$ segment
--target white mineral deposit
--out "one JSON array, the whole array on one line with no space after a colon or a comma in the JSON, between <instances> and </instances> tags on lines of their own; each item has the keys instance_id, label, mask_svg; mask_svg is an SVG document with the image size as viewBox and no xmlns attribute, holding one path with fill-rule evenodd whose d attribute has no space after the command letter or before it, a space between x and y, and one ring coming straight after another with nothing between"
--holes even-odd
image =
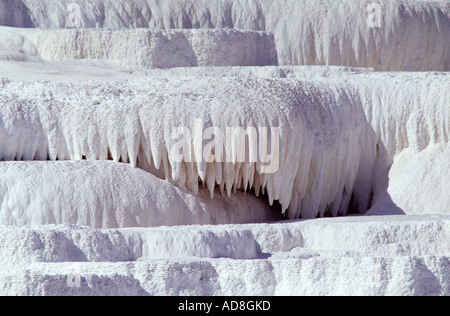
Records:
<instances>
[{"instance_id":1,"label":"white mineral deposit","mask_svg":"<svg viewBox=\"0 0 450 316\"><path fill-rule=\"evenodd\" d=\"M107 0L0 0L0 295L129 295L186 296L375 295L450 296L450 1L440 0L339 0Z\"/></svg>"}]
</instances>

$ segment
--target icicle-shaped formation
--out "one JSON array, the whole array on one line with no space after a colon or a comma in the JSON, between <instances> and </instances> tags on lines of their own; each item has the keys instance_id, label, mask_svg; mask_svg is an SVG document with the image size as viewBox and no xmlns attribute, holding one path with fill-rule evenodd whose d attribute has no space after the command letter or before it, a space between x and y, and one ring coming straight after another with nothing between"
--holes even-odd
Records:
<instances>
[{"instance_id":1,"label":"icicle-shaped formation","mask_svg":"<svg viewBox=\"0 0 450 316\"><path fill-rule=\"evenodd\" d=\"M350 204L362 212L369 208L373 194L377 160L382 155L392 156L406 146L421 148L428 142L448 142L449 128L449 96L448 81L444 75L408 74L397 77L366 75L344 80L325 79L312 80L217 78L128 80L108 83L88 83L10 82L3 79L0 83L0 160L82 160L112 160L127 162L196 192L199 184L204 183L212 193L216 185L230 196L235 189L254 190L256 194L266 193L270 203L277 199L291 218L345 214ZM227 127L258 128L279 128L279 166L274 173L262 173L267 156L262 155L257 162L229 160L221 161L217 157L210 163L197 159L201 153L195 145L197 122L203 122L203 132L209 127L226 131ZM180 128L191 132L192 145L181 162L173 146L181 141L173 136ZM268 133L267 153L271 153L273 134ZM415 80L415 76L421 76L422 80ZM247 147L249 157L252 151Z\"/></svg>"}]
</instances>

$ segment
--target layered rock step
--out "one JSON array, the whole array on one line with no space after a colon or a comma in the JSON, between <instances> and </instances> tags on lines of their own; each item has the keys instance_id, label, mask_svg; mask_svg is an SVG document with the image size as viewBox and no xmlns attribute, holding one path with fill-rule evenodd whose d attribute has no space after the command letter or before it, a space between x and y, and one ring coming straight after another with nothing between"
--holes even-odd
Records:
<instances>
[{"instance_id":1,"label":"layered rock step","mask_svg":"<svg viewBox=\"0 0 450 316\"><path fill-rule=\"evenodd\" d=\"M434 1L421 0L397 1L349 0L345 1L325 0L249 0L245 1L225 0L212 1L208 0L190 1L167 0L163 2L148 0L137 0L129 3L119 0L103 1L79 0L79 25L84 28L107 28L116 29L139 28L162 29L221 29L225 28L264 31L274 34L280 65L335 65L361 67L373 67L377 70L386 71L450 71L450 63L448 49L450 42L450 3L444 0ZM69 2L56 2L52 0L22 0L18 1L0 0L0 24L18 27L47 28L53 29L66 27L67 23Z\"/></svg>"},{"instance_id":2,"label":"layered rock step","mask_svg":"<svg viewBox=\"0 0 450 316\"><path fill-rule=\"evenodd\" d=\"M448 239L450 235L450 217L442 216L400 216L364 218L360 217L265 224L222 226L202 226L107 230L96 230L73 226L51 226L36 228L0 228L2 268L0 272L0 294L6 295L352 295L450 295L450 268Z\"/></svg>"},{"instance_id":3,"label":"layered rock step","mask_svg":"<svg viewBox=\"0 0 450 316\"><path fill-rule=\"evenodd\" d=\"M217 29L205 30L166 30L144 29L116 30L92 29L66 29L52 30L7 28L1 27L0 34L10 39L3 45L10 44L10 52L15 51L47 60L55 61L74 60L81 59L114 61L130 70L153 68L191 67L204 66L254 66L277 65L278 61L273 35L269 33L248 30Z\"/></svg>"},{"instance_id":4,"label":"layered rock step","mask_svg":"<svg viewBox=\"0 0 450 316\"><path fill-rule=\"evenodd\" d=\"M282 219L279 210L273 210L263 199L259 199L251 193L237 192L232 197L222 196L218 188L214 200L206 188L200 187L197 196L147 172L129 165L109 161L49 162L21 162L0 162L0 225L13 226L30 225L34 227L57 224L72 224L100 228L147 227L198 224L218 224L267 222Z\"/></svg>"}]
</instances>

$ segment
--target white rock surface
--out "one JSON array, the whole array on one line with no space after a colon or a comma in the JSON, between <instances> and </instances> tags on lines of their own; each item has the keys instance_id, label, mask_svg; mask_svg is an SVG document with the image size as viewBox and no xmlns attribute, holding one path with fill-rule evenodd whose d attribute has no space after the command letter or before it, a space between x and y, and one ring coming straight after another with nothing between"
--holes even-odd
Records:
<instances>
[{"instance_id":1,"label":"white rock surface","mask_svg":"<svg viewBox=\"0 0 450 316\"><path fill-rule=\"evenodd\" d=\"M0 42L0 51L6 45L10 53L19 53L52 61L58 61L84 59L105 60L116 62L122 66L132 70L154 68L188 67L207 66L260 66L277 64L277 55L273 36L263 32L225 29L221 30L154 30L144 29L122 30L97 30L93 29L83 30L72 29L52 30L7 28L1 27L0 34L3 38Z\"/></svg>"},{"instance_id":2,"label":"white rock surface","mask_svg":"<svg viewBox=\"0 0 450 316\"><path fill-rule=\"evenodd\" d=\"M66 27L70 0L0 0L0 35L0 226L0 262L0 295L439 295L450 296L450 175L450 79L450 2L441 0L382 1L332 0L147 0L123 1L79 0L81 30L57 29ZM170 148L173 127L184 126L192 130L199 117L208 126L281 126L281 163L277 173L261 175L261 164L176 163ZM357 216L331 219L295 220L255 224L280 219L280 209L293 218L344 214L353 211L382 216ZM373 15L368 8L380 9L380 25L371 25ZM189 224L248 223L252 224L202 226ZM279 200L281 206L269 207L267 201ZM266 192L264 199L255 197L252 192Z\"/></svg>"},{"instance_id":3,"label":"white rock surface","mask_svg":"<svg viewBox=\"0 0 450 316\"><path fill-rule=\"evenodd\" d=\"M372 193L372 179L376 158L376 136L367 122L362 108L348 103L346 94L336 94L336 90L318 82L307 82L229 78L204 78L195 80L189 79L160 79L112 82L107 84L58 84L43 82L5 82L0 95L2 114L0 125L0 157L5 160L81 160L84 156L90 160L107 160L109 155L116 161L123 161L157 174L162 174L182 188L186 187L196 194L200 177L205 182L212 194L216 184L230 196L234 189L254 188L257 194L266 190L270 201L279 200L285 211L291 204L292 217L313 217L327 213L335 215L346 213L355 184L359 177L364 177L366 187L360 189L359 204L367 206ZM181 126L193 131L195 119L202 119L205 127L215 126L226 132L226 127L280 127L280 165L277 173L261 173L261 160L255 163L216 162L207 164L203 161L177 163L171 148L176 142L171 139L174 129ZM367 143L365 149L354 144ZM358 175L361 166L362 175Z\"/></svg>"},{"instance_id":4,"label":"white rock surface","mask_svg":"<svg viewBox=\"0 0 450 316\"><path fill-rule=\"evenodd\" d=\"M227 28L266 31L274 33L280 65L335 65L365 67L373 67L378 70L439 71L450 71L449 51L450 43L450 3L444 0L436 1L417 0L397 1L347 0L343 1L325 0L193 0L186 1L170 0L163 1L139 0L131 2L112 0L106 2L99 0L79 0L81 11L81 26L89 28L101 27L115 29L132 28L190 29ZM24 0L18 1L0 0L4 14L0 14L0 24L21 27L52 28L64 28L69 14L67 9L72 0L55 1L51 0ZM379 4L380 24L370 24L376 21L373 13L368 11L373 3Z\"/></svg>"},{"instance_id":5,"label":"white rock surface","mask_svg":"<svg viewBox=\"0 0 450 316\"><path fill-rule=\"evenodd\" d=\"M0 294L5 295L373 295L450 295L450 264L449 259L450 217L440 216L422 216L356 217L266 224L107 230L95 230L72 226L49 226L36 229L24 228L0 228L0 252L4 269L0 270ZM80 288L76 286L78 276Z\"/></svg>"},{"instance_id":6,"label":"white rock surface","mask_svg":"<svg viewBox=\"0 0 450 316\"><path fill-rule=\"evenodd\" d=\"M450 172L450 147L448 143L443 143L429 146L422 151L418 152L412 149L407 149L401 152L395 159L389 173L389 187L386 194L380 198L380 202L373 207L368 213L374 215L392 214L392 201L394 201L398 208L410 214L416 215L441 213L450 214Z\"/></svg>"},{"instance_id":7,"label":"white rock surface","mask_svg":"<svg viewBox=\"0 0 450 316\"><path fill-rule=\"evenodd\" d=\"M375 71L371 68L365 68L330 66L263 66L253 67L241 66L199 67L178 67L163 69L151 69L129 70L114 62L101 60L46 61L39 58L29 59L25 62L11 62L14 60L0 58L1 75L10 80L29 80L61 82L79 82L88 79L103 82L109 82L113 80L153 78L192 77L211 77L276 78L301 79L312 78L345 78L360 74L370 74ZM20 54L21 58L28 58L28 55Z\"/></svg>"},{"instance_id":8,"label":"white rock surface","mask_svg":"<svg viewBox=\"0 0 450 316\"><path fill-rule=\"evenodd\" d=\"M449 119L450 86L447 73L403 73L393 74L363 73L349 76L344 80L338 78L298 79L213 78L146 78L99 83L20 81L4 79L1 84L0 157L5 160L38 160L73 159L106 160L109 156L116 161L125 161L173 181L179 186L197 192L199 178L204 180L212 194L216 184L230 195L233 189L253 187L256 191L267 190L269 201L279 200L285 211L288 207L291 218L346 214L349 205L363 212L369 209L386 190L389 168L395 157L407 148L417 153L436 143L448 148L450 129ZM203 119L204 127L215 126L225 131L227 126L281 127L279 170L272 174L261 174L260 164L194 163L176 163L171 150L174 143L171 138L174 127L184 126L193 132L195 119ZM419 191L413 193L426 204L428 198ZM440 205L446 205L449 197L442 194ZM433 212L448 212L440 209Z\"/></svg>"},{"instance_id":9,"label":"white rock surface","mask_svg":"<svg viewBox=\"0 0 450 316\"><path fill-rule=\"evenodd\" d=\"M139 169L133 168L129 165L103 161L85 162L0 162L0 225L37 227L52 224L74 224L99 228L140 227L168 226L196 224L215 224L265 222L280 219L280 214L271 209L267 203L251 194L237 192L233 199L223 196L218 191L213 201L206 189L200 188L198 196L177 188L167 182Z\"/></svg>"}]
</instances>

